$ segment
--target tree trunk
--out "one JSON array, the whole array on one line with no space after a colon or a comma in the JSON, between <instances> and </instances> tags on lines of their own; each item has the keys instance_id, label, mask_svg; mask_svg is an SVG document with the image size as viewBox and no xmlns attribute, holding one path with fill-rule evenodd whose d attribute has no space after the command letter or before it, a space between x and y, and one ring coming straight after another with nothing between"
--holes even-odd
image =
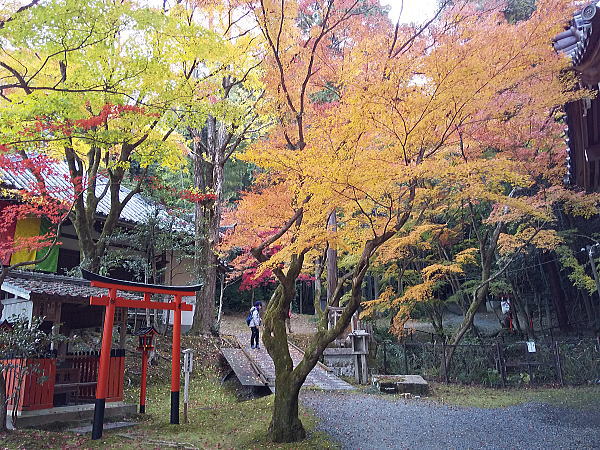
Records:
<instances>
[{"instance_id":1,"label":"tree trunk","mask_svg":"<svg viewBox=\"0 0 600 450\"><path fill-rule=\"evenodd\" d=\"M219 303L216 322L215 323L215 330L218 332L220 329L221 322L222 318L223 302L224 291L225 287L225 274L221 272L220 277L220 284L219 299Z\"/></svg>"},{"instance_id":2,"label":"tree trunk","mask_svg":"<svg viewBox=\"0 0 600 450\"><path fill-rule=\"evenodd\" d=\"M543 257L546 269L548 273L548 280L550 287L552 299L554 305L559 327L562 332L567 332L571 330L568 318L568 315L565 304L566 299L560 281L560 273L555 260L553 260L551 253L545 253Z\"/></svg>"},{"instance_id":3,"label":"tree trunk","mask_svg":"<svg viewBox=\"0 0 600 450\"><path fill-rule=\"evenodd\" d=\"M466 333L473 325L474 318L477 311L486 298L489 290L489 283L484 282L490 278L492 261L492 257L486 258L482 262L482 273L481 278L483 283L473 294L471 303L468 308L461 324L450 340L451 345L446 347L445 361L440 369L440 373L445 376L444 370L449 372L456 346L462 339Z\"/></svg>"},{"instance_id":4,"label":"tree trunk","mask_svg":"<svg viewBox=\"0 0 600 450\"><path fill-rule=\"evenodd\" d=\"M280 268L273 270L280 283L270 300L264 318L263 342L274 363L276 376L275 405L269 431L271 439L276 442L292 442L305 438L305 431L298 416L298 395L301 387L309 373L314 368L326 347L349 325L353 315L358 309L362 296L361 289L365 274L369 266L369 259L378 247L393 236L395 232L387 232L386 234L367 242L358 263L353 271L351 296L334 328L328 329L322 323L328 319L324 316L321 320L319 330L311 340L300 363L294 368L289 351L285 322L290 304L295 294L295 282L302 268L304 258L303 254L293 257L286 275ZM339 283L335 290L340 291Z\"/></svg>"},{"instance_id":5,"label":"tree trunk","mask_svg":"<svg viewBox=\"0 0 600 450\"><path fill-rule=\"evenodd\" d=\"M298 397L300 388L302 383L296 383L288 372L276 378L276 386L273 413L269 429L269 433L273 442L294 442L302 440L306 437L306 432L298 414Z\"/></svg>"},{"instance_id":6,"label":"tree trunk","mask_svg":"<svg viewBox=\"0 0 600 450\"><path fill-rule=\"evenodd\" d=\"M219 229L222 212L224 169L225 160L224 135L224 126L213 117L209 117L207 121L207 137L206 148L210 162L205 161L199 143L195 147L195 186L206 193L210 188L217 197L212 205L196 205L196 258L197 264L196 269L199 278L203 284L202 290L197 294L193 325L191 331L196 334L208 334L213 331L216 323L215 310L218 259L214 250L219 241Z\"/></svg>"},{"instance_id":7,"label":"tree trunk","mask_svg":"<svg viewBox=\"0 0 600 450\"><path fill-rule=\"evenodd\" d=\"M339 299L331 300L338 282L337 251L334 246L330 244L327 250L327 301L331 306L338 307L339 305ZM329 215L327 226L330 231L335 232L337 231L337 222L335 210Z\"/></svg>"},{"instance_id":8,"label":"tree trunk","mask_svg":"<svg viewBox=\"0 0 600 450\"><path fill-rule=\"evenodd\" d=\"M294 260L285 279L280 281L280 283L270 299L264 319L264 325L263 342L274 363L276 376L275 383L275 393L274 406L269 431L270 438L275 442L294 442L304 439L306 433L298 414L298 394L306 375L293 373L293 363L289 351L284 313L287 316L287 310L293 298L295 280L301 269L302 261Z\"/></svg>"},{"instance_id":9,"label":"tree trunk","mask_svg":"<svg viewBox=\"0 0 600 450\"><path fill-rule=\"evenodd\" d=\"M321 277L323 269L323 263L322 258L316 258L315 267L315 278L313 302L316 316L320 318L323 312L321 305L322 285Z\"/></svg>"}]
</instances>

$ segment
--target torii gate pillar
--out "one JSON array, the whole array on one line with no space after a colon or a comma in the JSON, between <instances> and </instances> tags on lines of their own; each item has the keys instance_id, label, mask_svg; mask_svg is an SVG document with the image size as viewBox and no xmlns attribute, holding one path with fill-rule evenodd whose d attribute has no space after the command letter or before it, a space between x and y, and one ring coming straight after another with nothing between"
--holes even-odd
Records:
<instances>
[{"instance_id":1,"label":"torii gate pillar","mask_svg":"<svg viewBox=\"0 0 600 450\"><path fill-rule=\"evenodd\" d=\"M173 323L172 356L173 354L171 381L171 407L170 424L179 424L180 382L181 366L179 357L175 358L174 355L181 355L181 349L180 339L181 335L181 295L175 295L175 305Z\"/></svg>"},{"instance_id":2,"label":"torii gate pillar","mask_svg":"<svg viewBox=\"0 0 600 450\"><path fill-rule=\"evenodd\" d=\"M187 286L167 286L153 285L113 279L82 270L84 278L91 280L91 286L105 288L110 292L108 296L90 297L90 305L101 305L106 306L102 341L92 434L92 439L96 440L102 438L105 406L108 384L108 377L115 307L121 307L172 310L174 314L172 349L171 401L170 424L179 424L179 398L181 365L180 361L181 353L181 311L192 311L192 305L182 302L182 296L193 296L203 285ZM134 300L116 296L118 291L131 291L145 294L143 300ZM174 302L151 302L151 294L164 294L174 296Z\"/></svg>"}]
</instances>

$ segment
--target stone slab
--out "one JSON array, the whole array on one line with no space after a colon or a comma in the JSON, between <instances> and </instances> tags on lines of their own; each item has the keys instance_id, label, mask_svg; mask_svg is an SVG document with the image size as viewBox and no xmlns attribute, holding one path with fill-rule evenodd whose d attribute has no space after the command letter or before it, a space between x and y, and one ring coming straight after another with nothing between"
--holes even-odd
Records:
<instances>
[{"instance_id":1,"label":"stone slab","mask_svg":"<svg viewBox=\"0 0 600 450\"><path fill-rule=\"evenodd\" d=\"M354 362L355 357L352 348L337 348L326 348L323 353L324 361L327 366L331 368L336 376L354 377L355 373Z\"/></svg>"},{"instance_id":2,"label":"stone slab","mask_svg":"<svg viewBox=\"0 0 600 450\"><path fill-rule=\"evenodd\" d=\"M104 431L108 430L125 428L132 427L138 424L137 422L130 422L120 421L118 422L114 422L106 423L102 426ZM67 431L80 434L92 433L92 424L73 428L67 430Z\"/></svg>"},{"instance_id":3,"label":"stone slab","mask_svg":"<svg viewBox=\"0 0 600 450\"><path fill-rule=\"evenodd\" d=\"M426 396L429 392L429 384L419 375L374 375L371 382L378 388L380 392L389 393L409 393L415 395Z\"/></svg>"},{"instance_id":4,"label":"stone slab","mask_svg":"<svg viewBox=\"0 0 600 450\"><path fill-rule=\"evenodd\" d=\"M14 428L24 428L44 426L52 424L74 424L86 421L92 421L94 413L94 404L82 404L78 405L51 408L47 409L30 411L23 411L17 416ZM123 402L107 402L105 409L105 419L115 418L119 419L137 414L137 405ZM7 427L13 428L10 412L7 418Z\"/></svg>"},{"instance_id":5,"label":"stone slab","mask_svg":"<svg viewBox=\"0 0 600 450\"><path fill-rule=\"evenodd\" d=\"M323 355L328 356L348 355L352 356L354 353L352 349L353 348L345 347L328 347L324 349Z\"/></svg>"}]
</instances>

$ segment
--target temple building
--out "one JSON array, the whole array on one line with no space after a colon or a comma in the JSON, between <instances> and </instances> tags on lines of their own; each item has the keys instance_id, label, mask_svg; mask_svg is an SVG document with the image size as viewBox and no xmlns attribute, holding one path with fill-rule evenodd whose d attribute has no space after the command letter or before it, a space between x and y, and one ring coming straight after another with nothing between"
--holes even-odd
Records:
<instances>
[{"instance_id":1,"label":"temple building","mask_svg":"<svg viewBox=\"0 0 600 450\"><path fill-rule=\"evenodd\" d=\"M566 131L567 145L567 170L565 176L565 183L575 188L590 192L600 192L600 99L597 94L593 99L582 99L565 105L567 127ZM569 23L569 28L554 38L554 48L569 58L573 69L579 76L580 87L594 91L598 94L600 79L600 13L597 3L592 3L575 14Z\"/></svg>"}]
</instances>

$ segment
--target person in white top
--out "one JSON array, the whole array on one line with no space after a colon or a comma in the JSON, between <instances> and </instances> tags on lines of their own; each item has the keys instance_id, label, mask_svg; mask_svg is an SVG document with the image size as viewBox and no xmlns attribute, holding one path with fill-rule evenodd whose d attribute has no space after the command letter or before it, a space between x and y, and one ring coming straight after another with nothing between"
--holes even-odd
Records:
<instances>
[{"instance_id":1,"label":"person in white top","mask_svg":"<svg viewBox=\"0 0 600 450\"><path fill-rule=\"evenodd\" d=\"M507 328L512 329L512 313L511 308L510 299L505 297L501 301L501 311L503 315L502 326L503 328Z\"/></svg>"},{"instance_id":2,"label":"person in white top","mask_svg":"<svg viewBox=\"0 0 600 450\"><path fill-rule=\"evenodd\" d=\"M258 300L251 309L250 312L250 316L251 316L249 324L248 324L251 330L251 348L256 349L260 348L259 343L259 330L258 328L261 324L260 311L262 308L262 303Z\"/></svg>"}]
</instances>

